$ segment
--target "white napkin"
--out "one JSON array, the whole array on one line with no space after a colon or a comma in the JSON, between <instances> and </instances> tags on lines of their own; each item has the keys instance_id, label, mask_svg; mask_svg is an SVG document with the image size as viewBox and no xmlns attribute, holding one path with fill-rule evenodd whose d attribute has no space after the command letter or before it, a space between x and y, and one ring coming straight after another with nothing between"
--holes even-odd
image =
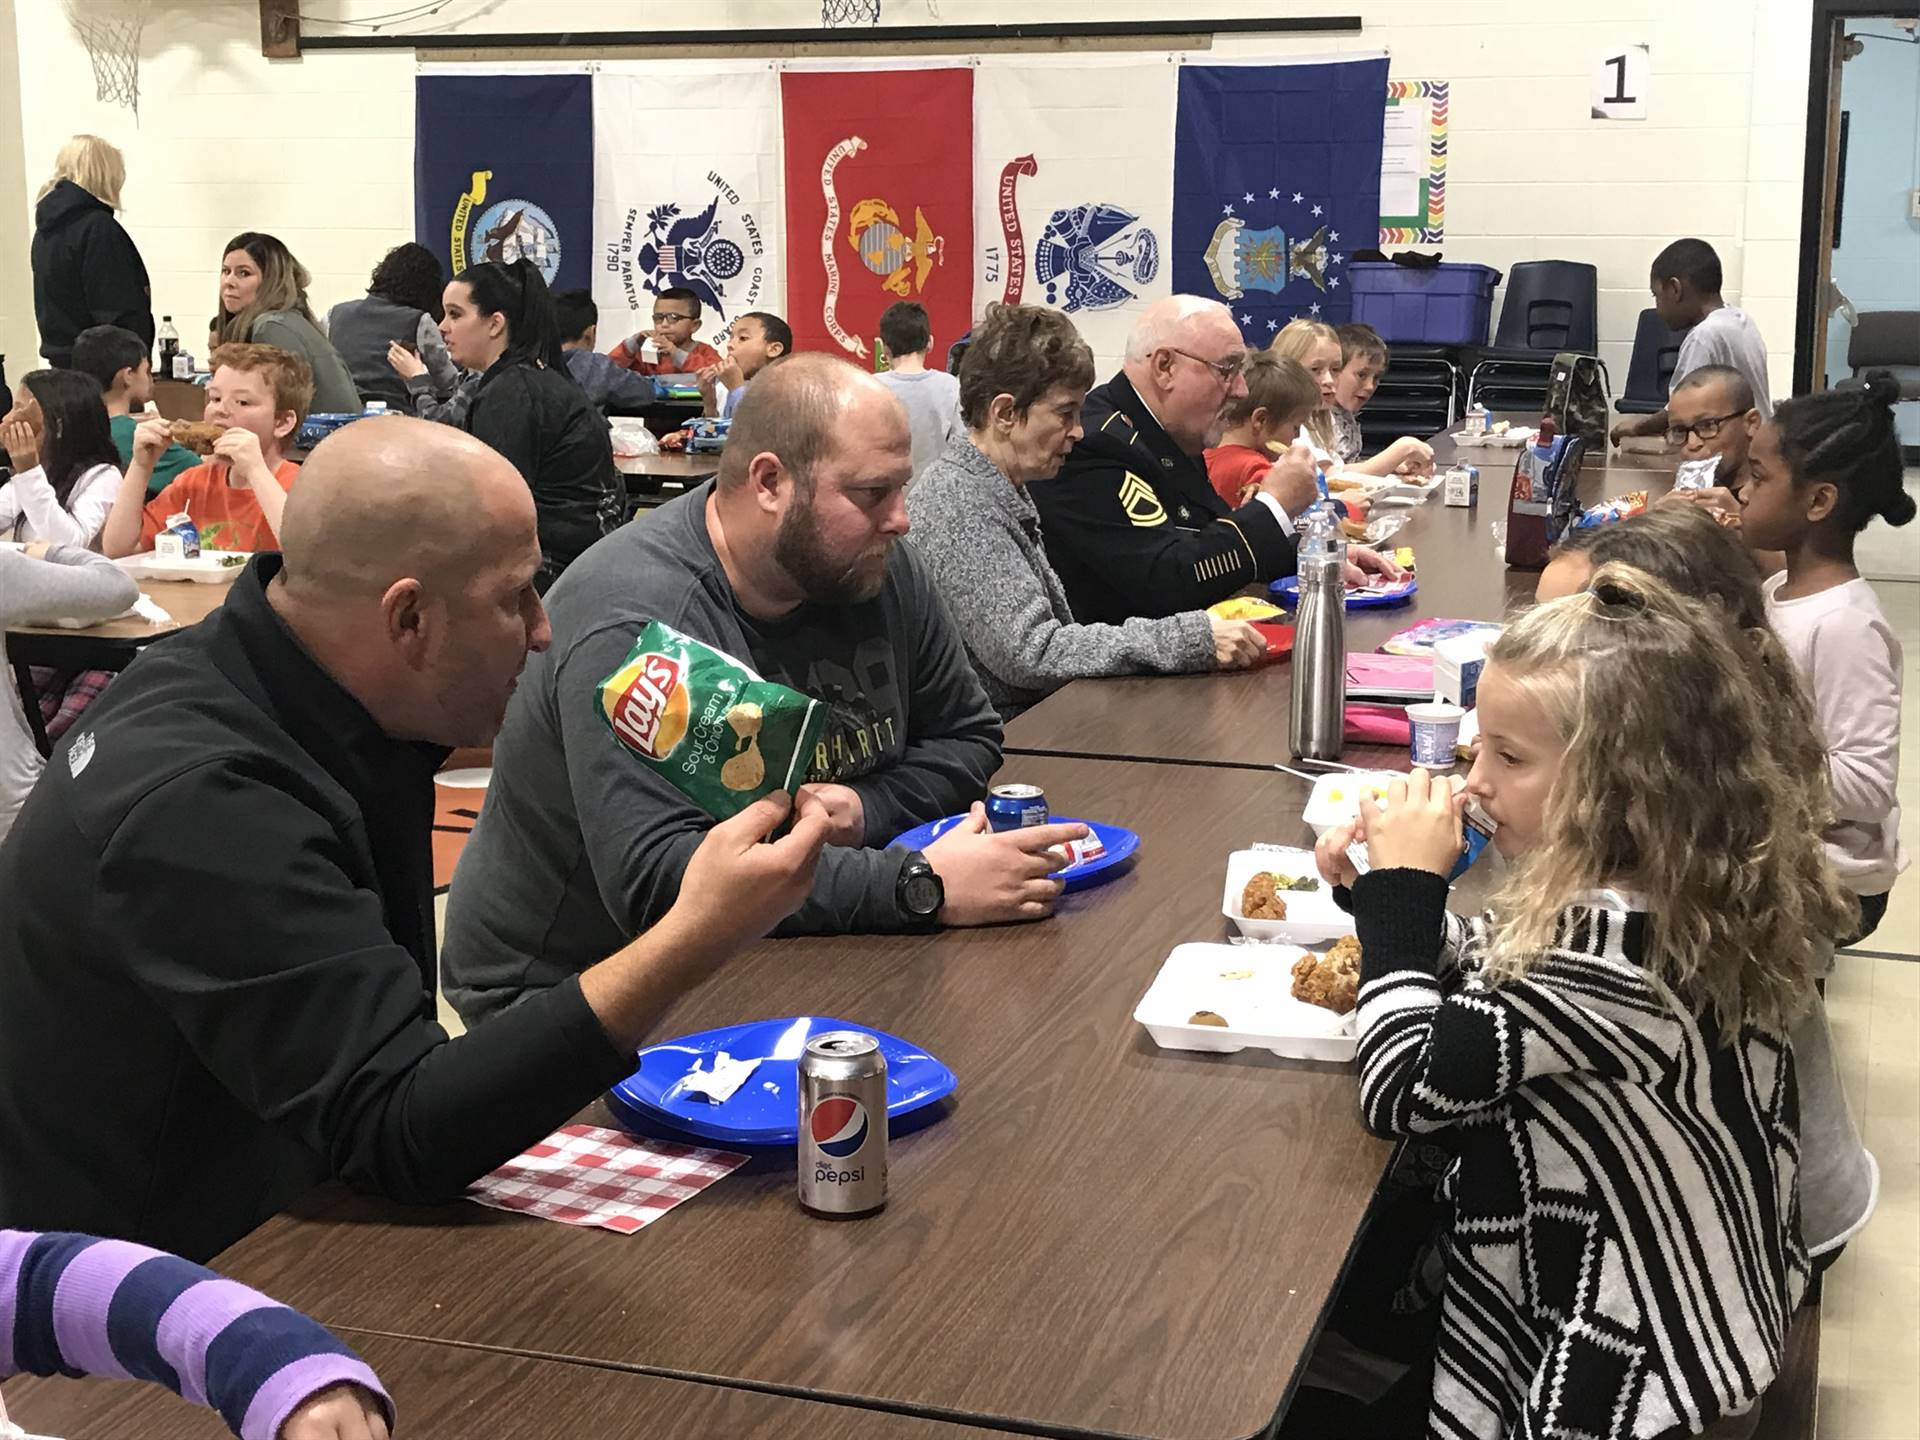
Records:
<instances>
[{"instance_id":1,"label":"white napkin","mask_svg":"<svg viewBox=\"0 0 1920 1440\"><path fill-rule=\"evenodd\" d=\"M697 1065L672 1086L667 1098L685 1094L699 1095L716 1104L726 1103L760 1064L762 1057L736 1059L723 1051L712 1056L710 1068L702 1069Z\"/></svg>"},{"instance_id":2,"label":"white napkin","mask_svg":"<svg viewBox=\"0 0 1920 1440\"><path fill-rule=\"evenodd\" d=\"M134 613L156 626L171 625L175 623L173 617L147 594L142 591L133 607Z\"/></svg>"}]
</instances>

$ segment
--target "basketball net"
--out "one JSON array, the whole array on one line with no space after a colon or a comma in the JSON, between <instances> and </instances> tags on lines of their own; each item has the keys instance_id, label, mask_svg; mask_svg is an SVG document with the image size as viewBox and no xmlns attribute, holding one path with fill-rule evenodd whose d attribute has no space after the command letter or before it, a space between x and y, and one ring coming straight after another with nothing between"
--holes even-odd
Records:
<instances>
[{"instance_id":1,"label":"basketball net","mask_svg":"<svg viewBox=\"0 0 1920 1440\"><path fill-rule=\"evenodd\" d=\"M93 69L98 100L126 105L138 113L138 78L140 43L149 12L149 0L65 0L65 8L70 24L87 48Z\"/></svg>"},{"instance_id":2,"label":"basketball net","mask_svg":"<svg viewBox=\"0 0 1920 1440\"><path fill-rule=\"evenodd\" d=\"M864 25L878 25L881 12L881 0L821 0L821 25L828 28Z\"/></svg>"}]
</instances>

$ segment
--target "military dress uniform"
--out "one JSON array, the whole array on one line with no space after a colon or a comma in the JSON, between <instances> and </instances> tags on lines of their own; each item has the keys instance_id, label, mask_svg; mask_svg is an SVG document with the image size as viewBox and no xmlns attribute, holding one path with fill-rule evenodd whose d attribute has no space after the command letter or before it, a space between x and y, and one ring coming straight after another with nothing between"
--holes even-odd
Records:
<instances>
[{"instance_id":1,"label":"military dress uniform","mask_svg":"<svg viewBox=\"0 0 1920 1440\"><path fill-rule=\"evenodd\" d=\"M1135 616L1160 617L1203 608L1253 585L1294 573L1295 539L1274 509L1258 498L1233 509L1211 488L1202 456L1185 454L1153 417L1124 373L1089 392L1082 414L1083 435L1055 479L1033 484L1029 492L1041 515L1048 557L1064 585L1074 618L1080 623L1118 623Z\"/></svg>"}]
</instances>

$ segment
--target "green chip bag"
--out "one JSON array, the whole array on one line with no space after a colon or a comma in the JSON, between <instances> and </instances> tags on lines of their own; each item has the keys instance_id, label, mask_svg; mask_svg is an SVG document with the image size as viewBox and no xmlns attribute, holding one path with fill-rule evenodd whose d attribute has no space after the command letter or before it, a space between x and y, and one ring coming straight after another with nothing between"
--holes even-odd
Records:
<instances>
[{"instance_id":1,"label":"green chip bag","mask_svg":"<svg viewBox=\"0 0 1920 1440\"><path fill-rule=\"evenodd\" d=\"M825 705L785 686L764 680L743 663L656 620L643 627L624 663L598 686L595 707L619 744L717 819L726 819L777 788L793 792L802 783L828 718Z\"/></svg>"}]
</instances>

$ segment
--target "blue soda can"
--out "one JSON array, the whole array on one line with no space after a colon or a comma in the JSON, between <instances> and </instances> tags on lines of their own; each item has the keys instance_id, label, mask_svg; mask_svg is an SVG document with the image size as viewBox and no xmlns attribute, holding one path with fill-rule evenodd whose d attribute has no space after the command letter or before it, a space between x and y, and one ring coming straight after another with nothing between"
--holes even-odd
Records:
<instances>
[{"instance_id":1,"label":"blue soda can","mask_svg":"<svg viewBox=\"0 0 1920 1440\"><path fill-rule=\"evenodd\" d=\"M1005 784L992 787L986 802L987 818L992 831L1001 832L1047 824L1049 819L1049 807L1043 790L1038 786L1023 784Z\"/></svg>"}]
</instances>

